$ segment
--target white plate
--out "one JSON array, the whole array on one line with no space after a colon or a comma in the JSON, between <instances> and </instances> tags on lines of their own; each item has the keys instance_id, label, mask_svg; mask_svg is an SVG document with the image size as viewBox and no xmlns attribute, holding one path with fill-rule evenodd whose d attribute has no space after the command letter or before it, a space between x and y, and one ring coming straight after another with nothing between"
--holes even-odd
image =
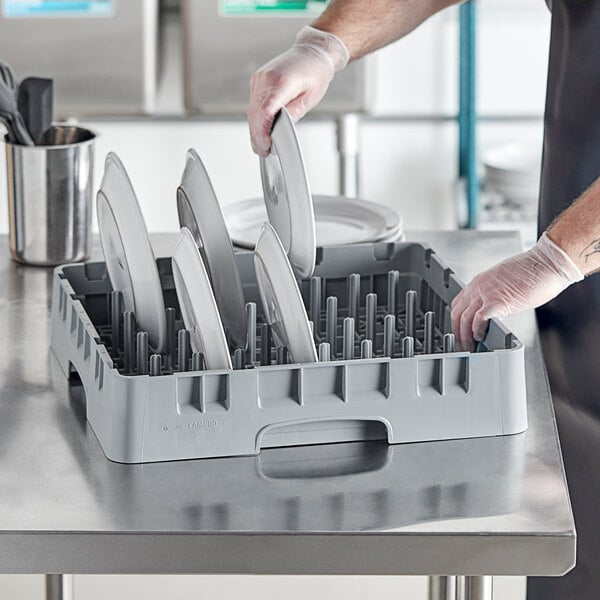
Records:
<instances>
[{"instance_id":1,"label":"white plate","mask_svg":"<svg viewBox=\"0 0 600 600\"><path fill-rule=\"evenodd\" d=\"M210 280L195 240L191 232L183 226L172 259L173 275L178 299L185 327L190 333L190 341L192 350L203 354L206 368L211 370L232 369L232 364L220 316L211 287Z\"/></svg>"},{"instance_id":2,"label":"white plate","mask_svg":"<svg viewBox=\"0 0 600 600\"><path fill-rule=\"evenodd\" d=\"M265 222L262 227L255 251L254 261L255 271L264 312L268 323L272 326L275 337L279 343L287 347L294 363L313 363L318 361L308 319L292 269L282 244L273 227Z\"/></svg>"},{"instance_id":3,"label":"white plate","mask_svg":"<svg viewBox=\"0 0 600 600\"><path fill-rule=\"evenodd\" d=\"M272 145L270 154L265 158L261 157L260 161L261 177L265 203L269 221L276 231L287 254L294 271L302 278L310 278L314 269L316 257L316 244L315 221L312 198L301 150L292 119L286 109L282 108L274 123L271 134Z\"/></svg>"},{"instance_id":4,"label":"white plate","mask_svg":"<svg viewBox=\"0 0 600 600\"><path fill-rule=\"evenodd\" d=\"M158 271L145 224L133 187L125 169L117 155L111 152L107 155L104 174L97 197L97 213L101 244L105 258L107 270L113 289L122 292L125 311L133 311L139 328L148 332L150 344L157 353L163 351L166 340L166 322L164 302Z\"/></svg>"},{"instance_id":5,"label":"white plate","mask_svg":"<svg viewBox=\"0 0 600 600\"><path fill-rule=\"evenodd\" d=\"M403 233L402 219L396 212L380 204L347 197L315 195L313 199L316 224L316 243L317 247L380 241L401 237ZM230 204L224 208L224 215L231 237L236 245L250 249L254 248L261 227L267 216L262 199L258 198Z\"/></svg>"},{"instance_id":6,"label":"white plate","mask_svg":"<svg viewBox=\"0 0 600 600\"><path fill-rule=\"evenodd\" d=\"M185 167L180 186L177 191L177 205L180 225L189 229L196 241L207 269L223 323L228 332L230 340L235 347L243 348L246 344L246 323L245 304L242 286L235 261L232 245L218 201L209 177L201 160L194 149L190 149L187 154Z\"/></svg>"},{"instance_id":7,"label":"white plate","mask_svg":"<svg viewBox=\"0 0 600 600\"><path fill-rule=\"evenodd\" d=\"M406 238L404 231L401 229L396 231L382 239L373 243L380 243L378 242L386 243L405 242Z\"/></svg>"}]
</instances>

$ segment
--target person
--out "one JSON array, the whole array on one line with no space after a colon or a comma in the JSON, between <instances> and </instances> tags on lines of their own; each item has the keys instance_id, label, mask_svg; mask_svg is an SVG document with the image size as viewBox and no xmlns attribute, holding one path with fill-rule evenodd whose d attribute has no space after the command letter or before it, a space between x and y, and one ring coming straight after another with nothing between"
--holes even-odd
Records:
<instances>
[{"instance_id":1,"label":"person","mask_svg":"<svg viewBox=\"0 0 600 600\"><path fill-rule=\"evenodd\" d=\"M600 277L592 274L600 268L600 0L547 0L552 12L552 17L539 214L540 241L530 250L504 261L479 275L459 293L452 305L453 328L462 347L469 349L485 335L488 320L537 307L542 345L547 365L578 536L578 558L575 568L562 578L528 578L528 600L591 600L600 597L600 555L595 547L600 539L600 520L596 515L600 502L600 378L596 344L600 336ZM299 32L294 46L256 71L251 78L248 117L252 147L261 157L269 154L271 127L278 112L284 105L297 121L321 100L336 72L360 57L405 36L433 14L459 0L333 0L319 18Z\"/></svg>"}]
</instances>

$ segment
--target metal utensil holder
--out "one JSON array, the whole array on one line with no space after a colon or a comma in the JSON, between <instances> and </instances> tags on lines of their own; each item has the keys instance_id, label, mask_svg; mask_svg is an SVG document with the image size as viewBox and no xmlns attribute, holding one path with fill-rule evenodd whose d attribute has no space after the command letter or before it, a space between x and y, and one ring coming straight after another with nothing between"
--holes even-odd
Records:
<instances>
[{"instance_id":1,"label":"metal utensil holder","mask_svg":"<svg viewBox=\"0 0 600 600\"><path fill-rule=\"evenodd\" d=\"M275 336L263 319L251 252L241 252L235 255L247 303L249 347L232 349L234 370L204 371L202 356L190 353L188 332L184 330L174 288L170 259L157 259L167 309L168 341L165 353L156 355L148 345L147 334L136 329L134 314L123 312L120 295L112 291L103 262L59 267L55 272L52 315L52 348L67 376L77 371L85 389L88 419L108 459L127 463L255 454L267 447L377 439L395 443L514 434L527 428L523 345L499 323L492 321L485 340L474 353L455 351L448 306L462 285L431 249L416 243L380 243L318 249L315 277L300 283L320 357L319 363L290 364L287 349L277 346Z\"/></svg>"},{"instance_id":2,"label":"metal utensil holder","mask_svg":"<svg viewBox=\"0 0 600 600\"><path fill-rule=\"evenodd\" d=\"M6 143L6 151L10 249L13 260L21 263L39 266L50 266L86 260L90 252L93 193L93 178L95 134L86 128L63 125L55 125L46 136L45 145L27 146Z\"/></svg>"}]
</instances>

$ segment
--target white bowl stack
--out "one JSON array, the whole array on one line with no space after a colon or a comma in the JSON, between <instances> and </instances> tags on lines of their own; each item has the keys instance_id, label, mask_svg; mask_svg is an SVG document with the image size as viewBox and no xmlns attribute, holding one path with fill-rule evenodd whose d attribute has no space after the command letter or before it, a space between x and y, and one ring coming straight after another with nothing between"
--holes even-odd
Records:
<instances>
[{"instance_id":1,"label":"white bowl stack","mask_svg":"<svg viewBox=\"0 0 600 600\"><path fill-rule=\"evenodd\" d=\"M483 156L484 174L484 180L486 187L500 194L507 203L526 210L531 210L537 207L539 191L541 163L541 148L533 144L517 143L509 143L490 148Z\"/></svg>"}]
</instances>

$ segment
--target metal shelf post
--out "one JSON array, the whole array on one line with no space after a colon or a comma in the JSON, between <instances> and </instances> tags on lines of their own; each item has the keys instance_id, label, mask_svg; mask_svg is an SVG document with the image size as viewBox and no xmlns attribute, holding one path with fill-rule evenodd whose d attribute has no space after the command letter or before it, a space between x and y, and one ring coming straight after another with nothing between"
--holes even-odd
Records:
<instances>
[{"instance_id":1,"label":"metal shelf post","mask_svg":"<svg viewBox=\"0 0 600 600\"><path fill-rule=\"evenodd\" d=\"M476 103L476 0L470 0L460 6L459 11L460 31L459 38L459 112L458 116L459 134L459 177L465 181L465 186L468 212L466 228L476 228L478 221L478 200L479 184L477 170L477 149L476 126L477 122Z\"/></svg>"}]
</instances>

